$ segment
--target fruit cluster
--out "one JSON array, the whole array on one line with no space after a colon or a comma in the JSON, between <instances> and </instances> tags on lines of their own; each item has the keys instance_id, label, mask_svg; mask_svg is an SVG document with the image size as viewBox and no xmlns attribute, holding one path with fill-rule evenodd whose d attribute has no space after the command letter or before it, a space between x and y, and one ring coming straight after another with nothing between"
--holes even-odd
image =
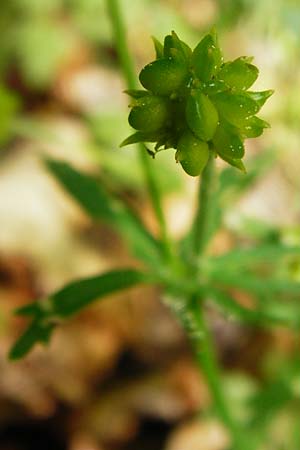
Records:
<instances>
[{"instance_id":1,"label":"fruit cluster","mask_svg":"<svg viewBox=\"0 0 300 450\"><path fill-rule=\"evenodd\" d=\"M156 143L152 155L161 150L171 148L176 149L175 159L190 176L198 176L205 166L211 153L220 157L233 166L245 171L242 159L244 155L244 139L260 136L269 124L256 116L261 107L272 94L272 90L258 92L248 91L258 76L258 70L252 63L252 58L241 57L233 61L224 63L222 53L218 44L216 32L213 30L200 41L193 52L187 44L179 39L175 32L166 36L163 45L155 39L156 59L142 69L139 78L142 85L146 90L129 90L125 92L132 97L129 124L138 131L126 139L121 146L139 142L149 142Z\"/></svg>"}]
</instances>

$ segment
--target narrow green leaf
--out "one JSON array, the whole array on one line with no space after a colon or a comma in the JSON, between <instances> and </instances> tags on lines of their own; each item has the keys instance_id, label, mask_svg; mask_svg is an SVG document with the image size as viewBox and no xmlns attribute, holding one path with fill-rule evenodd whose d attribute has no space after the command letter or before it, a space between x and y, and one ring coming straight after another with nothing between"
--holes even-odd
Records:
<instances>
[{"instance_id":1,"label":"narrow green leaf","mask_svg":"<svg viewBox=\"0 0 300 450\"><path fill-rule=\"evenodd\" d=\"M110 222L114 220L115 216L115 211L113 206L110 202L108 197L101 186L91 177L78 171L65 162L52 159L46 159L45 162L48 169L64 187L79 203L90 216L95 219L101 219Z\"/></svg>"},{"instance_id":2,"label":"narrow green leaf","mask_svg":"<svg viewBox=\"0 0 300 450\"><path fill-rule=\"evenodd\" d=\"M281 325L289 327L295 325L294 321L288 320L286 316L274 315L272 313L260 310L261 309L252 309L246 308L238 303L235 299L232 298L230 294L221 289L217 289L213 286L209 286L207 289L207 296L213 300L220 308L223 312L238 321L245 324L261 326L265 327L276 326Z\"/></svg>"},{"instance_id":3,"label":"narrow green leaf","mask_svg":"<svg viewBox=\"0 0 300 450\"><path fill-rule=\"evenodd\" d=\"M254 411L253 418L250 425L256 428L262 428L266 426L271 420L277 412L285 406L293 397L293 393L291 389L286 380L282 377L277 379L265 386L263 390L253 397L250 404Z\"/></svg>"},{"instance_id":4,"label":"narrow green leaf","mask_svg":"<svg viewBox=\"0 0 300 450\"><path fill-rule=\"evenodd\" d=\"M39 342L47 343L55 325L58 319L64 319L77 313L95 301L108 295L134 286L141 283L146 283L151 281L147 275L141 272L131 269L121 269L107 272L100 275L72 282L46 299L46 306L44 307L42 302L38 302L28 305L26 310L26 306L16 311L17 314L22 315L29 312L34 312L34 319L27 329L20 337L12 348L9 354L10 359L19 359L29 352L34 345Z\"/></svg>"},{"instance_id":5,"label":"narrow green leaf","mask_svg":"<svg viewBox=\"0 0 300 450\"><path fill-rule=\"evenodd\" d=\"M276 264L284 258L293 255L300 255L300 247L291 247L275 244L271 244L267 245L263 245L255 247L233 250L225 254L213 258L211 263L215 266L230 268L232 269L237 268L244 268L263 263L268 265L272 264Z\"/></svg>"},{"instance_id":6,"label":"narrow green leaf","mask_svg":"<svg viewBox=\"0 0 300 450\"><path fill-rule=\"evenodd\" d=\"M46 162L47 167L66 190L94 220L102 220L107 223L112 225L122 236L132 249L136 256L146 262L157 265L160 259L160 245L148 231L134 212L118 199L108 194L98 182L90 176L79 172L68 164L64 162L48 159Z\"/></svg>"},{"instance_id":7,"label":"narrow green leaf","mask_svg":"<svg viewBox=\"0 0 300 450\"><path fill-rule=\"evenodd\" d=\"M255 295L261 295L272 296L275 294L300 295L300 282L291 281L286 279L271 277L260 278L249 274L249 271L237 270L233 272L227 271L222 268L215 268L211 273L211 279L220 284L226 286L239 288Z\"/></svg>"},{"instance_id":8,"label":"narrow green leaf","mask_svg":"<svg viewBox=\"0 0 300 450\"><path fill-rule=\"evenodd\" d=\"M218 114L216 109L213 104L208 97L199 90L194 90L189 97L187 102L186 111L186 119L189 127L194 133L197 137L204 141L207 141L211 139L215 133L218 123Z\"/></svg>"},{"instance_id":9,"label":"narrow green leaf","mask_svg":"<svg viewBox=\"0 0 300 450\"><path fill-rule=\"evenodd\" d=\"M147 282L148 278L144 273L130 269L122 269L118 270L110 271L100 275L76 281L69 284L49 297L51 307L47 307L49 312L45 314L45 318L48 319L59 317L60 318L66 318L78 312L94 301L121 290L129 288L137 284Z\"/></svg>"},{"instance_id":10,"label":"narrow green leaf","mask_svg":"<svg viewBox=\"0 0 300 450\"><path fill-rule=\"evenodd\" d=\"M20 359L28 353L36 343L47 343L50 337L54 327L54 325L50 324L44 324L38 320L34 320L27 329L16 342L9 352L9 359L14 360Z\"/></svg>"}]
</instances>

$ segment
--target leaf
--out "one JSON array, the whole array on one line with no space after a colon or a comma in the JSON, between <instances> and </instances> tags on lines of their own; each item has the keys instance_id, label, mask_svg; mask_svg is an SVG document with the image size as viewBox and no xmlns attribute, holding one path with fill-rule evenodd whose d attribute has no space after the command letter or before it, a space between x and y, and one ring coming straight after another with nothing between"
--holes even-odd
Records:
<instances>
[{"instance_id":1,"label":"leaf","mask_svg":"<svg viewBox=\"0 0 300 450\"><path fill-rule=\"evenodd\" d=\"M275 244L271 245L263 245L252 248L238 249L233 250L223 255L212 258L212 264L216 266L229 268L235 270L235 268L244 268L263 263L268 265L273 264L277 264L279 260L287 256L294 255L300 255L300 247L291 247Z\"/></svg>"},{"instance_id":2,"label":"leaf","mask_svg":"<svg viewBox=\"0 0 300 450\"><path fill-rule=\"evenodd\" d=\"M257 428L257 427L261 428L265 426L279 410L283 408L288 402L292 400L293 396L293 392L287 382L284 378L278 378L264 387L264 389L259 391L259 393L253 397L250 403L254 411L254 416L251 422L251 426Z\"/></svg>"},{"instance_id":3,"label":"leaf","mask_svg":"<svg viewBox=\"0 0 300 450\"><path fill-rule=\"evenodd\" d=\"M256 66L250 64L242 57L230 62L225 63L220 70L218 74L218 79L223 81L232 88L240 90L247 90L256 80L258 76L259 72Z\"/></svg>"},{"instance_id":4,"label":"leaf","mask_svg":"<svg viewBox=\"0 0 300 450\"><path fill-rule=\"evenodd\" d=\"M214 268L210 275L212 280L225 286L238 288L250 293L260 296L263 295L271 298L274 294L296 295L300 295L300 282L291 281L286 279L271 277L260 277L251 275L248 270L236 270L231 272L224 269L224 267L220 268ZM294 319L299 322L299 316Z\"/></svg>"},{"instance_id":5,"label":"leaf","mask_svg":"<svg viewBox=\"0 0 300 450\"><path fill-rule=\"evenodd\" d=\"M281 325L289 327L295 325L294 322L284 315L274 315L270 312L265 311L258 309L250 309L245 307L241 305L228 293L223 290L214 288L216 286L209 286L207 289L207 296L212 299L220 308L224 313L229 315L231 319L232 318L242 323L251 325L264 326L264 327L275 326Z\"/></svg>"},{"instance_id":6,"label":"leaf","mask_svg":"<svg viewBox=\"0 0 300 450\"><path fill-rule=\"evenodd\" d=\"M223 59L221 51L218 44L217 37L215 32L212 32L203 38L194 50L192 58L195 71L200 80L205 82L210 80L218 71L222 63Z\"/></svg>"},{"instance_id":7,"label":"leaf","mask_svg":"<svg viewBox=\"0 0 300 450\"><path fill-rule=\"evenodd\" d=\"M213 104L208 97L199 90L194 90L189 97L187 102L186 111L186 119L189 127L195 134L199 138L204 141L207 141L211 139L215 133L217 127L218 121L218 114L216 109Z\"/></svg>"},{"instance_id":8,"label":"leaf","mask_svg":"<svg viewBox=\"0 0 300 450\"><path fill-rule=\"evenodd\" d=\"M58 317L63 319L72 315L78 312L92 302L117 291L126 289L140 283L147 282L148 278L144 273L130 269L126 270L122 269L107 272L97 276L76 281L69 284L49 297L51 307L47 307L48 313L45 314L45 318L49 319Z\"/></svg>"},{"instance_id":9,"label":"leaf","mask_svg":"<svg viewBox=\"0 0 300 450\"><path fill-rule=\"evenodd\" d=\"M245 152L243 142L239 135L233 131L234 129L223 122L217 127L215 134L213 138L213 143L218 155L226 161L234 159L241 159L244 155Z\"/></svg>"},{"instance_id":10,"label":"leaf","mask_svg":"<svg viewBox=\"0 0 300 450\"><path fill-rule=\"evenodd\" d=\"M138 217L126 205L116 198L110 196L98 182L89 175L81 173L66 163L58 161L49 158L46 162L47 167L66 190L94 220L102 220L107 223L112 225L120 233L136 255L145 262L157 265L159 262L160 248L159 244L144 226Z\"/></svg>"},{"instance_id":11,"label":"leaf","mask_svg":"<svg viewBox=\"0 0 300 450\"><path fill-rule=\"evenodd\" d=\"M237 127L244 127L247 123L251 116L255 115L259 109L258 103L245 93L240 94L227 92L224 92L217 94L211 98L218 110L220 115L233 125Z\"/></svg>"},{"instance_id":12,"label":"leaf","mask_svg":"<svg viewBox=\"0 0 300 450\"><path fill-rule=\"evenodd\" d=\"M45 325L37 320L34 320L27 329L16 342L9 352L9 359L14 360L20 359L28 353L36 343L40 342L43 343L47 343L50 337L54 327L53 323Z\"/></svg>"},{"instance_id":13,"label":"leaf","mask_svg":"<svg viewBox=\"0 0 300 450\"><path fill-rule=\"evenodd\" d=\"M18 359L28 353L35 344L39 342L47 343L51 334L58 319L64 319L73 315L89 305L93 302L108 295L131 287L141 283L149 282L150 278L145 273L130 269L121 269L107 272L100 275L72 282L46 299L46 306L41 302L34 303L27 306L27 313L30 311L34 318L32 322L27 329L17 341L9 353L10 359ZM23 316L26 306L16 311L16 314Z\"/></svg>"}]
</instances>

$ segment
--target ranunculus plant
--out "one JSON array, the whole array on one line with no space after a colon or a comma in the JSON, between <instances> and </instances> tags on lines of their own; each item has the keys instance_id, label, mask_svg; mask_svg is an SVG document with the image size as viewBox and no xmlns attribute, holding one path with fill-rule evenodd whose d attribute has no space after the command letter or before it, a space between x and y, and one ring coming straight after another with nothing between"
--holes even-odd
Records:
<instances>
[{"instance_id":1,"label":"ranunculus plant","mask_svg":"<svg viewBox=\"0 0 300 450\"><path fill-rule=\"evenodd\" d=\"M129 123L136 131L121 144L139 143L140 164L144 171L146 184L160 232L156 237L146 228L141 219L124 201L113 195L99 179L78 171L67 163L51 159L45 162L49 171L95 222L105 222L119 233L140 263L139 268L128 268L113 270L88 278L72 282L61 289L17 310L16 315L27 317L30 322L28 328L11 349L10 359L22 358L38 342L47 343L56 327L91 303L113 293L140 284L155 284L160 286L163 299L182 325L190 340L199 370L204 373L211 395L215 412L230 431L232 450L252 450L260 448L262 433L252 433L251 423L241 423L234 413L223 389L222 378L215 354L215 349L205 314L207 299L226 315L249 326L284 326L299 328L300 322L299 309L295 308L288 313L282 308L276 308L283 298L295 299L300 293L300 284L285 272L276 271L276 262L299 254L300 249L275 242L260 242L256 247L236 248L217 256L210 254L208 244L222 224L222 215L227 203L223 193L234 184L248 186L253 176L246 173L243 161L246 139L260 136L269 124L256 115L273 92L272 90L257 92L250 89L258 76L258 71L251 58L243 56L232 61L224 62L215 29L206 35L193 50L173 32L166 37L163 44L154 39L156 58L142 69L139 78L143 89L137 86L134 68L126 42L125 29L117 0L108 0L107 4L115 37L115 43L130 99ZM199 190L193 223L183 239L178 242L169 235L155 173L161 163L148 157L166 149L174 152L175 159L187 174L199 178ZM252 308L247 308L238 302L233 294L238 291L250 294L255 300ZM215 158L220 158L232 166L218 172L215 167ZM254 407L252 417L259 417Z\"/></svg>"}]
</instances>

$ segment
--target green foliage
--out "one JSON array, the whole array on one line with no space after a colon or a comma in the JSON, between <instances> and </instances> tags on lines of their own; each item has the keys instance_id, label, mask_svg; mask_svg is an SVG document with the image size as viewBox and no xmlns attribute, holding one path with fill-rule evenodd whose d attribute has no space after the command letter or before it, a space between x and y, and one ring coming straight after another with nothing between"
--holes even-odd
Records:
<instances>
[{"instance_id":1,"label":"green foliage","mask_svg":"<svg viewBox=\"0 0 300 450\"><path fill-rule=\"evenodd\" d=\"M19 359L29 352L34 345L39 342L43 343L47 343L54 328L61 320L71 316L94 301L121 290L127 289L140 283L147 282L147 278L143 273L130 269L128 270L118 270L112 271L93 277L73 282L54 293L48 299L43 299L34 303L21 308L16 311L16 315L32 317L32 322L24 333L17 341L10 351L10 359Z\"/></svg>"},{"instance_id":2,"label":"green foliage","mask_svg":"<svg viewBox=\"0 0 300 450\"><path fill-rule=\"evenodd\" d=\"M123 236L135 255L140 259L156 266L161 251L157 241L146 229L140 220L133 211L111 193L105 190L103 186L92 177L82 173L68 165L67 163L53 160L47 160L46 163L50 171L66 190L95 221L100 220L110 225L118 231Z\"/></svg>"},{"instance_id":3,"label":"green foliage","mask_svg":"<svg viewBox=\"0 0 300 450\"><path fill-rule=\"evenodd\" d=\"M148 90L151 99L151 93L161 97L161 111L155 113L151 102L143 94L142 108L133 103L133 108L129 115L129 123L133 128L147 132L156 131L157 135L136 134L122 142L122 146L132 143L132 138L136 142L157 142L155 150L171 148L177 149L180 142L180 158L176 157L176 161L189 161L181 166L191 176L199 175L199 161L205 159L200 155L196 157L195 150L205 148L204 143L208 144L210 153L217 155L234 167L246 172L242 159L244 155L244 139L260 136L269 125L255 116L273 91L253 92L247 91L258 78L258 70L251 62L253 58L241 57L231 62L223 63L223 58L215 30L213 30L204 37L193 51L173 32L165 38L163 47L155 38L156 60L144 67L140 74L140 81L144 88ZM182 138L189 129L200 144L195 146L192 159L190 149L186 147L186 157L183 157ZM130 91L129 95L138 98L141 91ZM191 167L195 160L195 169ZM205 163L200 166L204 169Z\"/></svg>"}]
</instances>

